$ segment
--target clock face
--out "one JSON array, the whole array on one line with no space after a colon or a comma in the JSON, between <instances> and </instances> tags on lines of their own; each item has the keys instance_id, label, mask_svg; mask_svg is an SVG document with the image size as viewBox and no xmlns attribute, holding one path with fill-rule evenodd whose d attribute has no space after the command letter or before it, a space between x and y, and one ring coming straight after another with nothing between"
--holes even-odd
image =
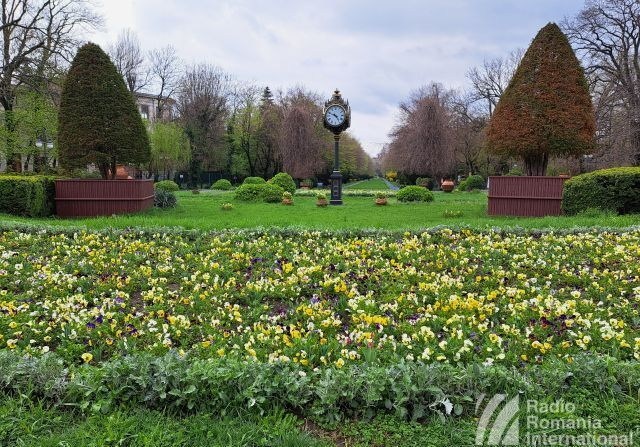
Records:
<instances>
[{"instance_id":1,"label":"clock face","mask_svg":"<svg viewBox=\"0 0 640 447\"><path fill-rule=\"evenodd\" d=\"M336 127L340 126L345 120L346 116L345 111L341 106L337 105L332 105L326 110L325 117L326 122L331 126Z\"/></svg>"}]
</instances>

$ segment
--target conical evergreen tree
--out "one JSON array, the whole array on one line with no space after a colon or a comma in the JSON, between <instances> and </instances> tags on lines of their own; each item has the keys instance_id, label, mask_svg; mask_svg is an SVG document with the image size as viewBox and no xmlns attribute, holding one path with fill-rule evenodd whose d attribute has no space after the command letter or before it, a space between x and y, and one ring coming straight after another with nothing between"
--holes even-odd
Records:
<instances>
[{"instance_id":1,"label":"conical evergreen tree","mask_svg":"<svg viewBox=\"0 0 640 447\"><path fill-rule=\"evenodd\" d=\"M115 177L116 164L140 164L148 162L150 155L150 147L147 132L138 110L134 99L114 65L104 51L97 44L87 43L78 50L66 78L63 86L59 116L59 129L58 136L60 151L60 164L67 169L85 168L90 164L95 164L104 178Z\"/></svg>"},{"instance_id":2,"label":"conical evergreen tree","mask_svg":"<svg viewBox=\"0 0 640 447\"><path fill-rule=\"evenodd\" d=\"M589 152L594 147L595 117L588 86L583 70L567 38L556 24L550 23L540 30L528 49L498 104L489 124L487 135L488 148L494 153L523 158L526 175L545 175L550 156L577 156Z\"/></svg>"}]
</instances>

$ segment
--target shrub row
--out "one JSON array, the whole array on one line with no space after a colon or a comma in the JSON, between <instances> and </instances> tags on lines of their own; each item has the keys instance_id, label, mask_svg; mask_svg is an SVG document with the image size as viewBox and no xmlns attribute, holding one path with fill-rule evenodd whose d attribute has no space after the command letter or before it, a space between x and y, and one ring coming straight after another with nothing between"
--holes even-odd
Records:
<instances>
[{"instance_id":1,"label":"shrub row","mask_svg":"<svg viewBox=\"0 0 640 447\"><path fill-rule=\"evenodd\" d=\"M55 181L56 177L40 175L0 175L0 212L22 216L37 217L43 217L55 214Z\"/></svg>"},{"instance_id":2,"label":"shrub row","mask_svg":"<svg viewBox=\"0 0 640 447\"><path fill-rule=\"evenodd\" d=\"M148 354L131 355L95 366L66 366L53 352L38 358L19 356L9 351L0 351L0 392L14 396L20 395L44 401L51 405L70 406L85 412L104 412L118 406L167 410L182 414L204 411L216 414L226 414L248 410L260 414L273 408L281 408L327 423L334 423L349 417L369 418L378 413L394 413L398 416L420 420L434 412L455 415L472 413L475 400L482 393L523 393L530 396L559 395L573 387L594 396L606 394L610 397L632 395L640 386L640 363L586 355L577 357L572 364L556 361L522 370L516 370L500 365L484 366L480 365L454 366L440 363L400 362L389 367L367 364L339 369L332 367L307 371L292 363L273 364L233 361L226 359L198 359L182 358L173 352L158 358Z\"/></svg>"},{"instance_id":3,"label":"shrub row","mask_svg":"<svg viewBox=\"0 0 640 447\"><path fill-rule=\"evenodd\" d=\"M640 167L622 167L595 171L590 173L580 175L567 180L564 185L562 208L565 213L571 215L590 209L599 209L616 212L620 214L640 213Z\"/></svg>"}]
</instances>

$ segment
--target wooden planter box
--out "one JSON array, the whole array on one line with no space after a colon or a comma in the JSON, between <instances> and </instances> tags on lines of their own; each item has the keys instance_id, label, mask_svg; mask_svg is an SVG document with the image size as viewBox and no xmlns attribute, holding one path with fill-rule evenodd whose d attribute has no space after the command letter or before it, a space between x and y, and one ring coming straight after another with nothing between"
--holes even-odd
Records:
<instances>
[{"instance_id":1,"label":"wooden planter box","mask_svg":"<svg viewBox=\"0 0 640 447\"><path fill-rule=\"evenodd\" d=\"M154 188L152 180L97 180L73 179L71 180L56 180L55 184L56 194L56 214L61 217L81 217L133 213L151 208L154 203Z\"/></svg>"},{"instance_id":2,"label":"wooden planter box","mask_svg":"<svg viewBox=\"0 0 640 447\"><path fill-rule=\"evenodd\" d=\"M570 177L528 176L491 176L489 180L488 205L488 215L497 215L532 217L555 216L562 214L561 206L564 182Z\"/></svg>"}]
</instances>

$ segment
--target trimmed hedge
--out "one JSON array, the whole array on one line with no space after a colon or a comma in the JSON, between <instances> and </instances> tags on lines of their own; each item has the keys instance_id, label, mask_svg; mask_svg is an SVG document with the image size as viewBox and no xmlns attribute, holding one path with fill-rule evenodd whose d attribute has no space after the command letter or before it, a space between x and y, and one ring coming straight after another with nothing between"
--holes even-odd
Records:
<instances>
[{"instance_id":1,"label":"trimmed hedge","mask_svg":"<svg viewBox=\"0 0 640 447\"><path fill-rule=\"evenodd\" d=\"M573 215L585 210L594 208L616 212L620 214L640 213L640 167L623 167L600 170L574 177L565 182L564 187L562 206L564 213Z\"/></svg>"},{"instance_id":2,"label":"trimmed hedge","mask_svg":"<svg viewBox=\"0 0 640 447\"><path fill-rule=\"evenodd\" d=\"M280 202L282 199L284 191L280 186L265 183L261 184L252 184L250 183L241 185L235 192L235 199L243 201L257 201L261 200L270 203Z\"/></svg>"},{"instance_id":3,"label":"trimmed hedge","mask_svg":"<svg viewBox=\"0 0 640 447\"><path fill-rule=\"evenodd\" d=\"M292 194L294 194L296 190L296 185L292 177L286 173L282 172L277 174L272 178L270 179L268 183L279 186L285 191L289 192Z\"/></svg>"},{"instance_id":4,"label":"trimmed hedge","mask_svg":"<svg viewBox=\"0 0 640 447\"><path fill-rule=\"evenodd\" d=\"M406 186L398 191L396 195L397 200L401 202L415 202L419 201L426 202L430 202L434 200L433 194L427 189L423 187L419 186Z\"/></svg>"},{"instance_id":5,"label":"trimmed hedge","mask_svg":"<svg viewBox=\"0 0 640 447\"><path fill-rule=\"evenodd\" d=\"M264 179L260 177L248 177L244 179L243 184L264 184L266 183L265 179Z\"/></svg>"},{"instance_id":6,"label":"trimmed hedge","mask_svg":"<svg viewBox=\"0 0 640 447\"><path fill-rule=\"evenodd\" d=\"M35 217L45 217L55 214L55 181L56 177L51 176L33 175L2 175L0 178L0 212L5 213L22 216Z\"/></svg>"},{"instance_id":7,"label":"trimmed hedge","mask_svg":"<svg viewBox=\"0 0 640 447\"><path fill-rule=\"evenodd\" d=\"M226 179L219 179L211 185L211 189L218 190L229 190L233 187L230 181Z\"/></svg>"},{"instance_id":8,"label":"trimmed hedge","mask_svg":"<svg viewBox=\"0 0 640 447\"><path fill-rule=\"evenodd\" d=\"M175 192L180 190L180 188L178 184L173 181L169 180L163 180L156 183L155 183L154 187L156 191L164 191Z\"/></svg>"}]
</instances>

